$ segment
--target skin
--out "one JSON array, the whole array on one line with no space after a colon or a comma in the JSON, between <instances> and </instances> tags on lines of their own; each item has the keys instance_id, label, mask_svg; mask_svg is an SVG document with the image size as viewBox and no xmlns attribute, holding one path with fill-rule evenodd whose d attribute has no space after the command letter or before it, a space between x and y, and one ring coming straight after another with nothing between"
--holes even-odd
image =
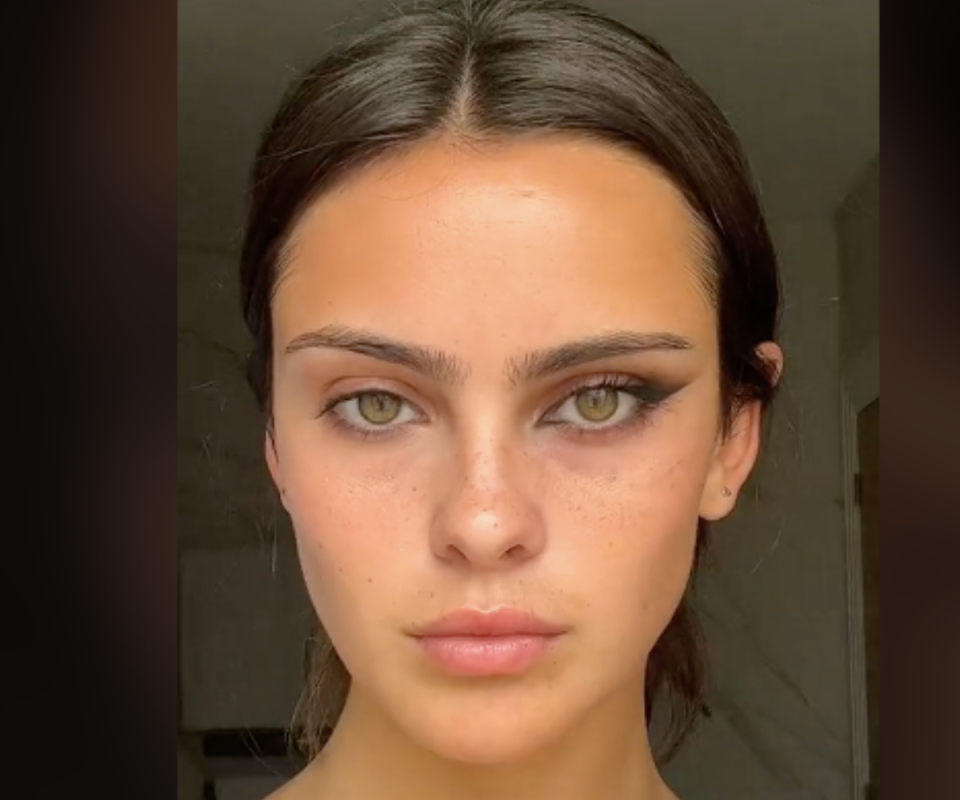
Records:
<instances>
[{"instance_id":1,"label":"skin","mask_svg":"<svg viewBox=\"0 0 960 800\"><path fill-rule=\"evenodd\" d=\"M297 226L274 300L274 420L265 448L270 470L292 520L306 583L317 612L354 679L345 711L328 748L278 797L443 800L462 798L661 800L674 797L656 772L647 738L642 695L646 659L681 599L691 568L697 521L728 515L756 459L760 408L746 405L723 436L715 312L706 290L702 232L679 192L659 171L637 159L601 144L554 138L470 147L438 139L360 172L320 199ZM519 677L452 678L429 663L405 632L456 608L517 607L563 625L567 631L545 658ZM546 350L615 331L671 337L689 346L619 353L543 375L520 374ZM322 336L345 328L442 352L445 374L429 376L371 355L323 345ZM641 382L641 403L619 385L590 393L583 389L610 379ZM365 438L346 426L350 421L386 434ZM337 399L364 390L367 399Z\"/></svg>"}]
</instances>

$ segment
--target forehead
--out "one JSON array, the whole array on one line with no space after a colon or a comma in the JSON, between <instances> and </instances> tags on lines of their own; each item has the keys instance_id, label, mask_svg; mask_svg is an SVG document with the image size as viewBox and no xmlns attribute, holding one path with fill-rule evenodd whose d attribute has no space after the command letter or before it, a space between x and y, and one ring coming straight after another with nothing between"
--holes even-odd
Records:
<instances>
[{"instance_id":1,"label":"forehead","mask_svg":"<svg viewBox=\"0 0 960 800\"><path fill-rule=\"evenodd\" d=\"M643 329L671 331L702 342L713 338L714 314L705 286L706 264L703 231L678 190L657 168L611 147L592 142L553 139L516 142L477 149L441 142L426 144L361 171L316 202L295 229L275 299L274 318L278 344L328 323L382 329L425 343L449 346L476 336L498 336L524 350L609 329Z\"/></svg>"}]
</instances>

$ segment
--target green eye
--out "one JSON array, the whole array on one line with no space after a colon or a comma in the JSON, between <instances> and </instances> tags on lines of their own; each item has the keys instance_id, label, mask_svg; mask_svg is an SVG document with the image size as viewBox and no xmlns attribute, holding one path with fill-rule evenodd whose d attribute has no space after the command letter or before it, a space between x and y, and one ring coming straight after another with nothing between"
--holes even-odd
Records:
<instances>
[{"instance_id":1,"label":"green eye","mask_svg":"<svg viewBox=\"0 0 960 800\"><path fill-rule=\"evenodd\" d=\"M620 390L605 388L591 388L577 393L575 400L577 412L586 420L592 423L602 423L613 417L619 409L619 400Z\"/></svg>"},{"instance_id":2,"label":"green eye","mask_svg":"<svg viewBox=\"0 0 960 800\"><path fill-rule=\"evenodd\" d=\"M400 415L404 405L397 397L383 393L368 393L357 397L357 409L364 421L372 425L381 426L394 422Z\"/></svg>"}]
</instances>

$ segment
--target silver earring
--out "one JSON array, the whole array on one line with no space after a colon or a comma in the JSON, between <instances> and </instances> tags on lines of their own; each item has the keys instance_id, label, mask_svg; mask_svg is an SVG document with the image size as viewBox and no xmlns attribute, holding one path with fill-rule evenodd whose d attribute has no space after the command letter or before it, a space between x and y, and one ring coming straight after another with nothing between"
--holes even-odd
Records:
<instances>
[{"instance_id":1,"label":"silver earring","mask_svg":"<svg viewBox=\"0 0 960 800\"><path fill-rule=\"evenodd\" d=\"M728 498L732 496L732 492L730 488L726 487L722 487L722 494L723 496Z\"/></svg>"}]
</instances>

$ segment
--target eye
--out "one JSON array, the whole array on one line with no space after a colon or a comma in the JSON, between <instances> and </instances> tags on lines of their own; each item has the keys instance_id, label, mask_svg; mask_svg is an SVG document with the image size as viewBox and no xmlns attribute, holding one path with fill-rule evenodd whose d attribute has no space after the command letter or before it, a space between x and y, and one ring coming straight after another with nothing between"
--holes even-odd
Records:
<instances>
[{"instance_id":1,"label":"eye","mask_svg":"<svg viewBox=\"0 0 960 800\"><path fill-rule=\"evenodd\" d=\"M618 428L643 419L645 414L661 404L670 393L641 381L621 376L615 376L581 387L569 395L548 413L544 421L551 425L576 429L586 432Z\"/></svg>"},{"instance_id":2,"label":"eye","mask_svg":"<svg viewBox=\"0 0 960 800\"><path fill-rule=\"evenodd\" d=\"M589 422L596 423L602 423L607 421L615 415L620 405L620 392L612 389L603 387L604 388L591 388L578 392L573 398L577 413Z\"/></svg>"},{"instance_id":3,"label":"eye","mask_svg":"<svg viewBox=\"0 0 960 800\"><path fill-rule=\"evenodd\" d=\"M400 415L403 409L403 403L395 396L383 393L368 393L356 398L357 410L364 421L374 425L384 425L395 421Z\"/></svg>"},{"instance_id":4,"label":"eye","mask_svg":"<svg viewBox=\"0 0 960 800\"><path fill-rule=\"evenodd\" d=\"M420 414L411 404L395 394L381 391L365 391L336 399L327 405L322 414L331 413L338 424L357 431L376 433L393 429L420 418Z\"/></svg>"}]
</instances>

